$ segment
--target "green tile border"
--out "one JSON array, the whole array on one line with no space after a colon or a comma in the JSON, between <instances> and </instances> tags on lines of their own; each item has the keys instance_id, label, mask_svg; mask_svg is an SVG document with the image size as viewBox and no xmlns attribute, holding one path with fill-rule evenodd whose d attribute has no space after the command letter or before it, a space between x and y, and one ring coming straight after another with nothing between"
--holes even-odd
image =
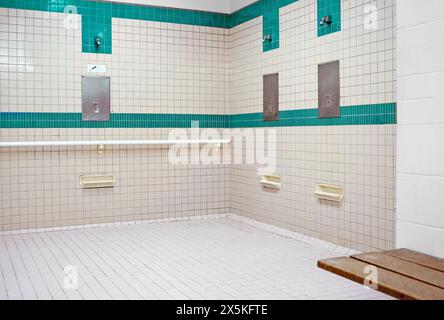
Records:
<instances>
[{"instance_id":1,"label":"green tile border","mask_svg":"<svg viewBox=\"0 0 444 320\"><path fill-rule=\"evenodd\" d=\"M96 6L94 2L90 2L88 7L82 7L82 52L87 53L91 53L112 54L112 15L111 13L112 3L101 3ZM94 42L96 36L100 37L101 44L98 48Z\"/></svg>"},{"instance_id":2,"label":"green tile border","mask_svg":"<svg viewBox=\"0 0 444 320\"><path fill-rule=\"evenodd\" d=\"M82 14L82 52L112 54L112 18L120 18L153 21L222 28L231 28L255 18L263 16L263 36L271 35L273 41L266 41L263 45L263 52L279 48L279 9L299 0L259 0L231 14L216 13L210 12L133 4L87 0L0 0L0 7L63 13L67 6L76 6L78 14ZM317 9L318 37L341 31L341 0L317 0ZM319 26L319 20L326 15L331 15L333 21L332 25ZM97 48L94 44L94 36L100 36L103 44Z\"/></svg>"},{"instance_id":3,"label":"green tile border","mask_svg":"<svg viewBox=\"0 0 444 320\"><path fill-rule=\"evenodd\" d=\"M260 127L307 126L365 125L396 124L396 103L364 105L341 107L341 116L337 118L322 119L318 117L318 112L316 108L295 110L280 111L278 121L264 121L262 112L255 113L228 115L182 114L139 114L123 113L111 114L111 120L107 122L83 122L80 113L74 113L0 112L0 128L190 128L193 121L199 121L199 128L235 128Z\"/></svg>"},{"instance_id":4,"label":"green tile border","mask_svg":"<svg viewBox=\"0 0 444 320\"><path fill-rule=\"evenodd\" d=\"M88 0L0 0L0 7L29 10L33 10L62 13L67 6L76 6L78 14L96 16L100 21L100 17L110 17L174 23L213 27L226 28L232 28L231 15L227 14L209 12L194 10L181 9L144 5L113 2L108 2Z\"/></svg>"},{"instance_id":5,"label":"green tile border","mask_svg":"<svg viewBox=\"0 0 444 320\"><path fill-rule=\"evenodd\" d=\"M318 108L279 111L279 120L275 121L263 121L263 113L255 113L232 115L229 123L231 128L262 127L308 126L322 126L369 125L396 124L396 103L387 103L385 104L359 105L355 106L345 106L340 108L340 112L341 116L337 118L318 118Z\"/></svg>"},{"instance_id":6,"label":"green tile border","mask_svg":"<svg viewBox=\"0 0 444 320\"><path fill-rule=\"evenodd\" d=\"M333 33L341 31L341 0L317 0L317 33L318 37L324 36ZM330 25L324 24L322 27L320 24L321 19L329 14L332 18L332 22Z\"/></svg>"},{"instance_id":7,"label":"green tile border","mask_svg":"<svg viewBox=\"0 0 444 320\"><path fill-rule=\"evenodd\" d=\"M279 47L279 9L299 0L259 0L231 14L216 13L210 12L143 5L87 0L0 0L0 7L62 13L67 6L75 6L78 14L82 15L82 53L93 53L112 54L112 18L120 18L163 22L222 28L228 29L263 15L264 22L263 33L272 35L272 41L264 43L264 51L272 50ZM103 44L97 48L94 44L94 36L100 36Z\"/></svg>"},{"instance_id":8,"label":"green tile border","mask_svg":"<svg viewBox=\"0 0 444 320\"><path fill-rule=\"evenodd\" d=\"M272 8L263 14L263 37L268 35L271 37L271 41L267 40L263 42L263 52L265 52L279 48L280 29L279 18L279 8Z\"/></svg>"},{"instance_id":9,"label":"green tile border","mask_svg":"<svg viewBox=\"0 0 444 320\"><path fill-rule=\"evenodd\" d=\"M228 127L229 115L223 115L185 114L143 114L121 113L115 113L110 115L111 117L110 121L101 122L95 121L82 121L82 117L81 113L41 113L25 112L21 113L17 112L4 112L0 114L0 128L190 128L193 121L199 121L199 126L205 128L224 128Z\"/></svg>"},{"instance_id":10,"label":"green tile border","mask_svg":"<svg viewBox=\"0 0 444 320\"><path fill-rule=\"evenodd\" d=\"M217 13L193 10L181 9L134 4L88 0L0 0L0 7L29 10L33 10L62 13L67 6L76 6L78 14L95 16L100 23L101 17L110 17L163 22L225 28L231 28L231 18L229 14Z\"/></svg>"}]
</instances>

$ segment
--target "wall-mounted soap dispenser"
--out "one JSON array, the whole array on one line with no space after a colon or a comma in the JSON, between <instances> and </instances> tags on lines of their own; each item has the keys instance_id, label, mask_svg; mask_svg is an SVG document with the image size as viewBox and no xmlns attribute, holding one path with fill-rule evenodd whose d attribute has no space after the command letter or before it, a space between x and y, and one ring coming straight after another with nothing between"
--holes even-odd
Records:
<instances>
[{"instance_id":1,"label":"wall-mounted soap dispenser","mask_svg":"<svg viewBox=\"0 0 444 320\"><path fill-rule=\"evenodd\" d=\"M318 65L318 100L319 118L334 118L340 116L340 84L339 65L339 61L334 61L332 62L326 63Z\"/></svg>"},{"instance_id":2,"label":"wall-mounted soap dispenser","mask_svg":"<svg viewBox=\"0 0 444 320\"><path fill-rule=\"evenodd\" d=\"M82 93L82 121L110 121L110 77L82 77L81 85Z\"/></svg>"},{"instance_id":3,"label":"wall-mounted soap dispenser","mask_svg":"<svg viewBox=\"0 0 444 320\"><path fill-rule=\"evenodd\" d=\"M264 121L274 121L279 120L279 76L278 72L273 74L263 75L263 115Z\"/></svg>"}]
</instances>

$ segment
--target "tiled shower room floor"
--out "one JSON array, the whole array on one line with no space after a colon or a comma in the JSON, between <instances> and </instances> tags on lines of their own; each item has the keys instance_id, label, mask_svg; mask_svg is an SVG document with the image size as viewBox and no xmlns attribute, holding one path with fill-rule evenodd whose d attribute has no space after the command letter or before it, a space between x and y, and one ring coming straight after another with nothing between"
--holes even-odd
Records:
<instances>
[{"instance_id":1,"label":"tiled shower room floor","mask_svg":"<svg viewBox=\"0 0 444 320\"><path fill-rule=\"evenodd\" d=\"M89 228L59 231L0 236L0 299L389 299L384 295L319 269L315 266L318 259L339 255L331 251L278 235L229 218L218 218L191 221L154 223Z\"/></svg>"}]
</instances>

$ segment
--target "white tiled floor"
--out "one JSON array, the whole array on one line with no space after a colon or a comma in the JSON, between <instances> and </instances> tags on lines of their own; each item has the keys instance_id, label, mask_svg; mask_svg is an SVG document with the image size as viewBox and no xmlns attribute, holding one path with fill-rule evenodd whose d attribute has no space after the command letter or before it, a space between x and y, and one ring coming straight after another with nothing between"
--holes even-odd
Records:
<instances>
[{"instance_id":1,"label":"white tiled floor","mask_svg":"<svg viewBox=\"0 0 444 320\"><path fill-rule=\"evenodd\" d=\"M16 235L0 236L0 299L386 299L390 297L316 268L317 259L339 255L330 251L277 235L228 218L159 223L83 229ZM68 265L77 267L79 288L66 290L64 286L71 279L64 269Z\"/></svg>"}]
</instances>

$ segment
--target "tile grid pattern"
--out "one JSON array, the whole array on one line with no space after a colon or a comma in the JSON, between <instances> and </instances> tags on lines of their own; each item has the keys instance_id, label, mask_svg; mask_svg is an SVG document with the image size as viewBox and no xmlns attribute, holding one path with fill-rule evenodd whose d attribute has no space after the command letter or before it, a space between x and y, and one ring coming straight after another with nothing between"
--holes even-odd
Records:
<instances>
[{"instance_id":1,"label":"tile grid pattern","mask_svg":"<svg viewBox=\"0 0 444 320\"><path fill-rule=\"evenodd\" d=\"M282 176L282 188L277 192L268 192L262 189L258 181L258 165L232 165L231 170L230 206L233 213L313 237L335 243L342 246L364 251L379 249L390 249L394 247L395 199L395 143L394 126L301 127L277 128L277 166L275 174ZM316 183L320 182L340 185L344 187L344 203L336 204L318 200L313 194Z\"/></svg>"},{"instance_id":2,"label":"tile grid pattern","mask_svg":"<svg viewBox=\"0 0 444 320\"><path fill-rule=\"evenodd\" d=\"M222 28L230 28L259 16L264 16L267 22L264 31L264 35L270 33L274 36L269 43L264 44L264 51L268 51L279 47L279 9L298 0L260 0L230 15L217 13L150 6L116 3L109 3L100 1L70 0L0 0L0 7L72 14L82 14L82 51L86 53L93 53L112 54L112 18L118 18L199 26ZM95 46L94 39L98 35L102 42L100 46ZM272 15L267 14L272 11Z\"/></svg>"},{"instance_id":3,"label":"tile grid pattern","mask_svg":"<svg viewBox=\"0 0 444 320\"><path fill-rule=\"evenodd\" d=\"M120 114L112 113L110 121L102 122L88 122L82 121L82 113L61 113L51 112L49 113L0 113L0 128L190 128L194 122L199 122L199 128L229 128L229 116L225 115L162 114Z\"/></svg>"},{"instance_id":4,"label":"tile grid pattern","mask_svg":"<svg viewBox=\"0 0 444 320\"><path fill-rule=\"evenodd\" d=\"M232 170L230 196L231 212L274 225L362 251L378 249L389 249L394 246L395 194L395 125L349 126L328 126L310 127L280 127L275 129L277 136L277 167L274 173L282 177L282 189L275 193L265 192L258 183L258 165L233 165ZM259 36L262 26L260 17L228 30L227 46L231 52L228 113L248 112L249 116L240 116L238 120L248 123L259 120L262 109L262 75L279 72L280 78L280 90L279 97L281 114L301 112L310 118L315 111L305 111L306 105L317 106L317 64L340 59L341 89L341 105L386 105L394 111L387 112L387 117L396 124L395 105L387 103L395 100L396 75L395 62L395 2L390 0L377 1L378 28L374 30L364 29L364 7L375 2L358 0L341 1L342 30L325 37L317 37L317 17L316 0L301 0L280 9L281 44L279 49L266 54L262 53ZM321 182L345 186L345 202L337 205L317 200L313 195L315 184ZM328 119L326 123L335 123L336 119ZM341 113L347 112L348 108L342 108Z\"/></svg>"},{"instance_id":5,"label":"tile grid pattern","mask_svg":"<svg viewBox=\"0 0 444 320\"><path fill-rule=\"evenodd\" d=\"M444 91L442 87L444 80L444 62L442 55L444 44L440 39L444 39L444 29L440 26L444 20L444 1L432 0L419 4L412 1L397 1L397 44L399 49L397 53L399 112L397 163L397 245L438 257L444 258L444 214L443 216L444 198L441 194L444 189L444 169L443 162L444 150L442 140L444 133Z\"/></svg>"},{"instance_id":6,"label":"tile grid pattern","mask_svg":"<svg viewBox=\"0 0 444 320\"><path fill-rule=\"evenodd\" d=\"M260 36L262 27L261 18L256 18L227 31L228 35L226 40L231 62L229 64L229 96L226 113L230 114L262 112L262 75L280 72L280 90L279 94L280 110L297 110L318 105L317 82L317 65L324 62L340 60L341 89L341 106L351 106L393 103L396 99L395 90L396 86L395 49L396 45L395 28L395 6L392 0L384 1L378 9L378 29L367 31L362 23L366 17L363 11L364 6L372 1L353 0L345 1L342 7L343 30L326 37L317 38L316 19L316 0L302 0L280 9L281 33L281 45L279 50L266 54L262 53Z\"/></svg>"},{"instance_id":7,"label":"tile grid pattern","mask_svg":"<svg viewBox=\"0 0 444 320\"><path fill-rule=\"evenodd\" d=\"M323 119L319 118L317 109L288 110L279 112L279 120L270 122L263 122L263 112L258 113L231 115L165 114L111 114L111 120L106 122L84 122L81 118L81 113L32 113L0 112L0 128L190 128L196 120L201 128L225 128L258 127L299 126L317 126L383 124L396 124L396 104L380 104L378 105L341 107L341 117L337 118Z\"/></svg>"},{"instance_id":8,"label":"tile grid pattern","mask_svg":"<svg viewBox=\"0 0 444 320\"><path fill-rule=\"evenodd\" d=\"M275 121L263 121L263 112L246 114L232 115L229 120L229 124L231 128L262 127L317 126L339 126L362 125L396 124L396 104L390 103L386 104L341 107L340 112L341 116L338 118L319 118L317 109L284 110L279 112L279 120Z\"/></svg>"},{"instance_id":9,"label":"tile grid pattern","mask_svg":"<svg viewBox=\"0 0 444 320\"><path fill-rule=\"evenodd\" d=\"M176 114L206 114L205 119L199 115L198 120L212 126L219 113L224 111L225 52L224 43L224 30L197 26L122 19L113 19L113 55L82 54L80 20L65 20L66 16L58 13L0 8L0 78L1 84L0 109L10 115L18 111L32 117L35 112L45 112L50 122L62 112L64 119L75 118L80 106L80 76L86 74L86 64L104 64L108 67L106 75L112 77L111 90L113 110L119 121L140 120L139 114L151 112L168 114L155 116L156 120L178 123L184 118L176 118ZM0 153L1 230L29 229L61 226L226 213L228 206L228 197L225 191L228 185L228 166L198 165L182 166L169 164L167 148L107 147L103 156L99 156L94 147L74 148L58 148L2 149ZM168 139L169 130L158 128L38 128L15 129L1 129L0 136L3 141L30 140L95 140ZM108 174L116 175L118 185L111 190L82 191L77 181L80 174ZM193 116L186 115L187 127Z\"/></svg>"},{"instance_id":10,"label":"tile grid pattern","mask_svg":"<svg viewBox=\"0 0 444 320\"><path fill-rule=\"evenodd\" d=\"M81 32L76 19L66 22L66 14L0 8L0 61L1 79L0 112L39 112L69 113L66 117L77 116L70 113L77 113L81 104L81 76L87 76L86 64L102 64L107 66L107 72L103 75L111 77L111 89L112 113L124 115L116 115L117 121L128 113L141 114L171 114L164 117L173 117L177 114L217 115L224 114L225 97L224 92L226 71L225 66L226 53L223 29L122 19L114 19L113 35L114 55L82 54L79 41ZM150 115L138 115L138 117L150 117Z\"/></svg>"},{"instance_id":11,"label":"tile grid pattern","mask_svg":"<svg viewBox=\"0 0 444 320\"><path fill-rule=\"evenodd\" d=\"M204 166L200 164L178 165L169 162L169 149L156 146L107 146L103 154L99 155L94 147L49 147L17 149L0 150L1 190L1 212L0 229L4 231L11 230L27 229L128 221L226 213L229 206L226 190L229 183L229 165L208 164ZM2 130L2 138L13 140L28 139L26 135L32 135L38 140L70 139L79 140L87 138L92 140L168 139L169 129L131 129L131 131L119 129L25 129L10 129L9 133ZM79 176L87 174L112 174L116 176L116 187L107 189L82 189L79 184Z\"/></svg>"},{"instance_id":12,"label":"tile grid pattern","mask_svg":"<svg viewBox=\"0 0 444 320\"><path fill-rule=\"evenodd\" d=\"M318 32L317 30L318 37L327 35L341 30L341 0L317 0L317 12ZM327 16L331 16L331 24L326 24L320 25L321 19Z\"/></svg>"},{"instance_id":13,"label":"tile grid pattern","mask_svg":"<svg viewBox=\"0 0 444 320\"><path fill-rule=\"evenodd\" d=\"M88 63L107 64L107 75L118 81L112 91L115 113L221 114L256 114L261 111L262 100L260 84L264 73L282 72L281 100L284 112L313 112L301 110L317 104L316 63L341 58L342 105L377 105L395 101L393 27L393 1L384 1L379 11L379 29L373 32L362 30L362 2L356 0L343 2L343 31L326 37L316 38L316 1L302 0L280 9L280 38L285 40L279 49L263 54L261 16L229 30L197 26L113 18L113 55L82 54L80 28L65 28L65 17L57 13L8 9L1 9L1 109L7 112L78 112L80 98L79 79ZM286 185L297 185L305 203L295 211L295 195L286 192L275 197L265 197L257 187L256 170L248 166L232 169L218 166L172 167L168 165L167 150L120 148L106 150L106 157L99 157L93 148L27 150L23 153L1 152L2 192L2 226L4 230L100 222L107 222L179 215L226 213L231 210L262 220L265 213L260 209L256 215L251 201L257 197L269 210L268 222L291 230L303 230L322 239L329 239L354 248L387 248L393 245L392 207L394 179L391 174L394 155L394 126L359 126L351 127L278 128L278 173L284 176ZM1 129L2 139L13 141L34 138L38 140L69 139L114 139L166 138L169 130L159 129L52 129ZM313 176L336 183L349 180L360 187L359 192L346 194L351 204L345 210L332 208L324 203L313 203ZM113 193L83 194L77 184L78 174L113 172L125 183ZM242 203L229 192L231 178L234 182L234 194L240 188L247 192ZM285 207L285 217L279 216L271 204L277 201ZM308 229L303 221L317 221L319 211L326 223L310 222ZM350 230L350 238L337 236L339 230ZM376 130L377 139L369 146L372 130ZM335 172L348 173L348 177L339 179ZM296 147L291 144L296 138L302 144ZM347 135L355 135L357 140L349 141ZM56 40L66 38L66 43L57 44ZM298 139L306 135L310 143ZM70 200L74 189L76 202ZM346 52L352 52L353 56L342 56ZM128 157L137 157L129 163Z\"/></svg>"},{"instance_id":14,"label":"tile grid pattern","mask_svg":"<svg viewBox=\"0 0 444 320\"><path fill-rule=\"evenodd\" d=\"M334 252L269 233L229 219L212 220L142 225L41 233L37 234L0 236L0 299L333 299L388 299L389 297L324 271L316 267L316 260L333 256ZM64 288L67 275L64 271L65 266L73 266L78 274L78 286L77 290Z\"/></svg>"}]
</instances>

